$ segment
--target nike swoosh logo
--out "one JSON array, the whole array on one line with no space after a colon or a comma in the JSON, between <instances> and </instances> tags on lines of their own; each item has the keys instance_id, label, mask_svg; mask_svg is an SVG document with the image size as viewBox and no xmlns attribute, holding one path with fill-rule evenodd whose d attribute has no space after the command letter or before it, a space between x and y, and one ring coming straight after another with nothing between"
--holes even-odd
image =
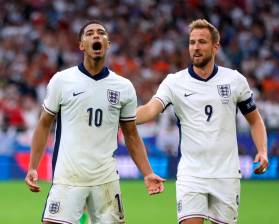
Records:
<instances>
[{"instance_id":1,"label":"nike swoosh logo","mask_svg":"<svg viewBox=\"0 0 279 224\"><path fill-rule=\"evenodd\" d=\"M186 94L185 92L184 96L187 97L192 95L196 93L192 93Z\"/></svg>"},{"instance_id":2,"label":"nike swoosh logo","mask_svg":"<svg viewBox=\"0 0 279 224\"><path fill-rule=\"evenodd\" d=\"M73 96L76 96L81 94L85 92L85 91L81 92L76 92L78 93L73 92Z\"/></svg>"}]
</instances>

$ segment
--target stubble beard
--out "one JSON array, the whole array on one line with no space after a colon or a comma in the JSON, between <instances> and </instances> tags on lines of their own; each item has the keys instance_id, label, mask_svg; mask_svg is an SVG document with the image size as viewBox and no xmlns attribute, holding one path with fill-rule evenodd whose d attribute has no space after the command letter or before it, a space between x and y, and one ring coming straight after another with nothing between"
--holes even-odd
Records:
<instances>
[{"instance_id":1,"label":"stubble beard","mask_svg":"<svg viewBox=\"0 0 279 224\"><path fill-rule=\"evenodd\" d=\"M200 68L204 68L212 59L212 55L210 55L206 57L199 62L195 62L194 58L192 56L192 63L195 67Z\"/></svg>"}]
</instances>

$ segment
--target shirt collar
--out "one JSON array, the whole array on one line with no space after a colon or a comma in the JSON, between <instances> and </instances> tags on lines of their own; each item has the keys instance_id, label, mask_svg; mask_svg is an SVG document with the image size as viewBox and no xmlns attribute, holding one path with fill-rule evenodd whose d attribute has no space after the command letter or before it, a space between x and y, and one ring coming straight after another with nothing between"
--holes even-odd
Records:
<instances>
[{"instance_id":1,"label":"shirt collar","mask_svg":"<svg viewBox=\"0 0 279 224\"><path fill-rule=\"evenodd\" d=\"M190 75L194 78L198 80L206 82L207 81L214 77L217 73L218 71L218 67L215 63L214 65L214 68L212 72L209 76L209 77L205 79L201 77L196 73L195 72L193 68L193 64L191 64L188 69Z\"/></svg>"},{"instance_id":2,"label":"shirt collar","mask_svg":"<svg viewBox=\"0 0 279 224\"><path fill-rule=\"evenodd\" d=\"M81 63L78 65L78 69L83 73L96 81L106 78L109 74L109 70L106 66L104 67L103 68L99 73L93 76L85 67L83 63Z\"/></svg>"}]
</instances>

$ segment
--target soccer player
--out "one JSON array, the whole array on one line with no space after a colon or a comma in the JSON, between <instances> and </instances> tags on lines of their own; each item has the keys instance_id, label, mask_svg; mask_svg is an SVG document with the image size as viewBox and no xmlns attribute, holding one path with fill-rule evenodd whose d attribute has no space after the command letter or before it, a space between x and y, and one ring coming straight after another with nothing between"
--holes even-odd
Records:
<instances>
[{"instance_id":1,"label":"soccer player","mask_svg":"<svg viewBox=\"0 0 279 224\"><path fill-rule=\"evenodd\" d=\"M178 166L176 188L178 222L182 224L202 224L206 218L215 223L237 223L240 188L240 180L241 174L239 162L236 134L236 114L238 109L243 113L251 127L252 137L257 149L255 162L261 162L255 173L262 173L268 168L267 143L265 126L256 106L252 94L245 77L235 70L215 65L215 57L218 50L220 37L217 29L204 19L199 19L192 22L189 26L189 52L192 63L188 68L167 76L160 85L154 97L146 104L137 108L137 123L144 123L155 118L160 113L171 103L179 121L181 157Z\"/></svg>"},{"instance_id":2,"label":"soccer player","mask_svg":"<svg viewBox=\"0 0 279 224\"><path fill-rule=\"evenodd\" d=\"M110 44L107 31L99 21L92 21L85 24L81 29L79 35L80 42L79 47L84 54L83 63L55 74L50 81L47 88L47 94L43 104L43 110L33 136L29 169L25 180L30 190L37 193L41 190L37 183L38 175L36 171L44 150L51 125L56 117L57 121L56 132L56 138L53 155L53 183L48 196L42 220L46 224L60 223L67 224L78 224L86 205L92 223L100 224L125 223L124 218L119 181L119 177L113 153L117 147L117 135L119 123L123 132L129 153L144 177L144 182L149 194L161 193L164 189L163 182L165 180L154 174L148 161L145 148L137 132L135 121L137 103L135 90L131 82L108 69L105 65L105 56Z\"/></svg>"}]
</instances>

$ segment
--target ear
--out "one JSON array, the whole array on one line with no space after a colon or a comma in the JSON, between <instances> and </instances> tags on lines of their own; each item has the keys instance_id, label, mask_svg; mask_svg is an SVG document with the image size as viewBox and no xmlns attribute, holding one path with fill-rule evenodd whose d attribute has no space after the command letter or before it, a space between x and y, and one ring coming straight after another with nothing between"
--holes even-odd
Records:
<instances>
[{"instance_id":1,"label":"ear","mask_svg":"<svg viewBox=\"0 0 279 224\"><path fill-rule=\"evenodd\" d=\"M82 51L84 51L84 46L82 41L80 41L79 44L79 49Z\"/></svg>"},{"instance_id":2,"label":"ear","mask_svg":"<svg viewBox=\"0 0 279 224\"><path fill-rule=\"evenodd\" d=\"M111 42L109 40L108 43L107 48L110 48L111 44Z\"/></svg>"},{"instance_id":3,"label":"ear","mask_svg":"<svg viewBox=\"0 0 279 224\"><path fill-rule=\"evenodd\" d=\"M214 45L214 49L215 55L217 53L220 47L220 43L215 43Z\"/></svg>"}]
</instances>

